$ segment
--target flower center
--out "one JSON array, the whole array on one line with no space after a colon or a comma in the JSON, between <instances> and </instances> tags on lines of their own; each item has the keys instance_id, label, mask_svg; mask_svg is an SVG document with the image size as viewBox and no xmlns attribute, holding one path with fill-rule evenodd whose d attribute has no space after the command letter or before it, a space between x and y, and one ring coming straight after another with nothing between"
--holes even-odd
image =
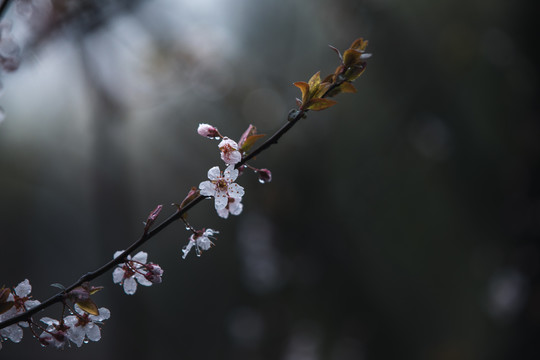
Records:
<instances>
[{"instance_id":1,"label":"flower center","mask_svg":"<svg viewBox=\"0 0 540 360\"><path fill-rule=\"evenodd\" d=\"M221 191L226 191L228 188L228 183L224 178L220 178L220 179L216 181L216 187Z\"/></svg>"}]
</instances>

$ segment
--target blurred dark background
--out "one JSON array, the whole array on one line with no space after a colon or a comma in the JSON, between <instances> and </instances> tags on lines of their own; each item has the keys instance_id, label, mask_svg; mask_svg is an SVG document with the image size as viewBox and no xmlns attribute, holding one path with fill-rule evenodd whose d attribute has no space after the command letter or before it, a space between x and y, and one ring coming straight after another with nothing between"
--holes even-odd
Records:
<instances>
[{"instance_id":1,"label":"blurred dark background","mask_svg":"<svg viewBox=\"0 0 540 360\"><path fill-rule=\"evenodd\" d=\"M208 168L221 163L216 144L195 134L198 123L211 123L236 140L250 123L269 135L280 127L299 92L291 83L308 79L315 71L333 72L338 60L327 44L346 49L356 37L366 37L373 56L364 75L357 82L358 93L341 95L336 106L302 120L278 144L252 162L254 166L272 169L274 180L263 186L248 172L239 181L246 189L244 213L226 221L219 218L208 201L190 212L191 225L221 230L215 247L198 258L192 253L183 261L181 250L190 236L181 223L172 226L142 248L165 269L164 282L127 297L108 273L93 284L106 286L94 299L112 311L100 342L64 350L42 349L26 330L22 343L3 342L1 359L116 359L120 358L337 360L370 359L538 359L540 355L540 171L538 49L534 22L539 10L536 2L485 1L308 0L288 1L209 0L187 1L91 1L28 2L30 9L10 7L3 19L14 24L10 35L21 48L19 69L2 75L5 118L0 125L0 285L13 286L28 277L35 297L43 301L56 292L51 283L71 284L84 273L100 266L139 237L146 215L158 204L165 204L164 214L172 213L169 203L182 201L189 188L205 179ZM49 309L43 316L59 317L60 306Z\"/></svg>"}]
</instances>

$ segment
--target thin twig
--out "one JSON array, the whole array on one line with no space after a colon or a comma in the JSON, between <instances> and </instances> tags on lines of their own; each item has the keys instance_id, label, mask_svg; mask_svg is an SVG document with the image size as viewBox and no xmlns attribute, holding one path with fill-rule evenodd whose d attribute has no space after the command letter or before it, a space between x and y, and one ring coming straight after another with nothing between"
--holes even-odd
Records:
<instances>
[{"instance_id":1,"label":"thin twig","mask_svg":"<svg viewBox=\"0 0 540 360\"><path fill-rule=\"evenodd\" d=\"M37 306L30 309L25 312L0 323L0 329L22 321L29 321L33 315L55 303L63 301L68 293L85 282L90 282L124 261L126 257L163 230L177 220L184 214L203 200L205 196L199 195L183 207L179 209L149 232L145 233L135 242L130 246L120 255L96 270L85 274L77 281L61 292L58 293ZM303 118L308 110L295 110L296 114L291 118L275 133L252 152L243 158L240 162L235 165L235 168L239 168L274 144L298 122L302 118ZM322 97L326 97L327 94L342 83L342 81L333 84ZM3 5L10 0L6 0Z\"/></svg>"}]
</instances>

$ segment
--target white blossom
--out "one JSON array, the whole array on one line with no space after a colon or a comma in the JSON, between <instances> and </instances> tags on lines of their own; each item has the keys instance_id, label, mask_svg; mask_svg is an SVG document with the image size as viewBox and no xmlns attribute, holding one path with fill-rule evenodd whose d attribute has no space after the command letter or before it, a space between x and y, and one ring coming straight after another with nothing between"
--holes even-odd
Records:
<instances>
[{"instance_id":1,"label":"white blossom","mask_svg":"<svg viewBox=\"0 0 540 360\"><path fill-rule=\"evenodd\" d=\"M208 177L210 181L201 182L199 186L200 194L204 196L213 196L215 199L215 207L217 211L223 209L227 206L229 197L240 200L244 194L244 188L234 182L238 176L238 170L234 168L234 165L229 165L222 174L218 166L212 167L208 172Z\"/></svg>"},{"instance_id":2,"label":"white blossom","mask_svg":"<svg viewBox=\"0 0 540 360\"><path fill-rule=\"evenodd\" d=\"M233 198L229 198L228 203L226 207L217 211L218 215L226 220L230 214L234 215L238 215L242 212L243 208L243 204L241 203L241 199Z\"/></svg>"},{"instance_id":3,"label":"white blossom","mask_svg":"<svg viewBox=\"0 0 540 360\"><path fill-rule=\"evenodd\" d=\"M145 252L141 251L132 257L128 255L125 263L120 263L113 272L113 282L122 285L126 294L131 295L135 294L137 287L137 282L142 285L146 286L150 286L154 283L145 278L146 268L145 266L148 254ZM115 252L114 257L115 258L121 255L124 251L123 250Z\"/></svg>"},{"instance_id":4,"label":"white blossom","mask_svg":"<svg viewBox=\"0 0 540 360\"><path fill-rule=\"evenodd\" d=\"M193 246L195 246L197 256L201 256L201 250L205 251L209 249L213 243L210 239L214 234L218 234L219 232L215 230L211 229L205 229L207 230L197 232L191 236L188 243L182 250L183 254L183 258L185 259L187 255L190 251Z\"/></svg>"},{"instance_id":5,"label":"white blossom","mask_svg":"<svg viewBox=\"0 0 540 360\"><path fill-rule=\"evenodd\" d=\"M110 317L110 311L106 308L103 307L99 309L99 316L91 315L85 312L77 305L75 305L75 310L80 315L72 315L68 316L64 319L65 325L69 327L66 332L68 339L73 342L79 347L81 347L85 339L93 341L99 341L101 338L101 334L100 327L95 323L100 323Z\"/></svg>"},{"instance_id":6,"label":"white blossom","mask_svg":"<svg viewBox=\"0 0 540 360\"><path fill-rule=\"evenodd\" d=\"M221 152L221 159L226 163L230 165L234 165L242 160L242 156L239 150L238 144L234 141L226 137L218 145Z\"/></svg>"},{"instance_id":7,"label":"white blossom","mask_svg":"<svg viewBox=\"0 0 540 360\"><path fill-rule=\"evenodd\" d=\"M27 278L24 281L20 283L15 287L13 292L9 294L7 301L14 301L14 306L4 313L0 314L0 322L2 322L20 314L40 304L39 300L30 300L30 294L32 288ZM0 335L2 338L6 338L16 343L20 342L23 337L23 329L20 327L28 327L28 322L20 322L17 324L13 324L2 329L0 329Z\"/></svg>"}]
</instances>

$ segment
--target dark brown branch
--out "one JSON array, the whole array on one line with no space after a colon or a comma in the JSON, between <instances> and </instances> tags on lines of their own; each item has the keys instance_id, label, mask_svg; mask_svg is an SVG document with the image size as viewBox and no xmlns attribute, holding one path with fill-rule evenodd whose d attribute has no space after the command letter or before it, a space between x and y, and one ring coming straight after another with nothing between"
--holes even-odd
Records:
<instances>
[{"instance_id":1,"label":"dark brown branch","mask_svg":"<svg viewBox=\"0 0 540 360\"><path fill-rule=\"evenodd\" d=\"M90 282L124 261L126 257L163 230L177 220L184 214L203 200L205 196L199 195L186 205L178 210L148 233L144 233L139 239L130 246L120 255L96 270L83 275L79 280L68 287L63 291L51 297L39 305L19 315L0 323L0 329L22 321L28 321L33 315L55 303L63 301L68 293L85 282ZM275 143L287 132L302 118L303 118L308 110L291 110L288 121L275 133L262 144L252 152L243 158L234 168L238 168L242 166ZM331 86L322 97L326 97L332 90L340 85L344 81L338 81ZM8 0L1 5L9 1Z\"/></svg>"}]
</instances>

